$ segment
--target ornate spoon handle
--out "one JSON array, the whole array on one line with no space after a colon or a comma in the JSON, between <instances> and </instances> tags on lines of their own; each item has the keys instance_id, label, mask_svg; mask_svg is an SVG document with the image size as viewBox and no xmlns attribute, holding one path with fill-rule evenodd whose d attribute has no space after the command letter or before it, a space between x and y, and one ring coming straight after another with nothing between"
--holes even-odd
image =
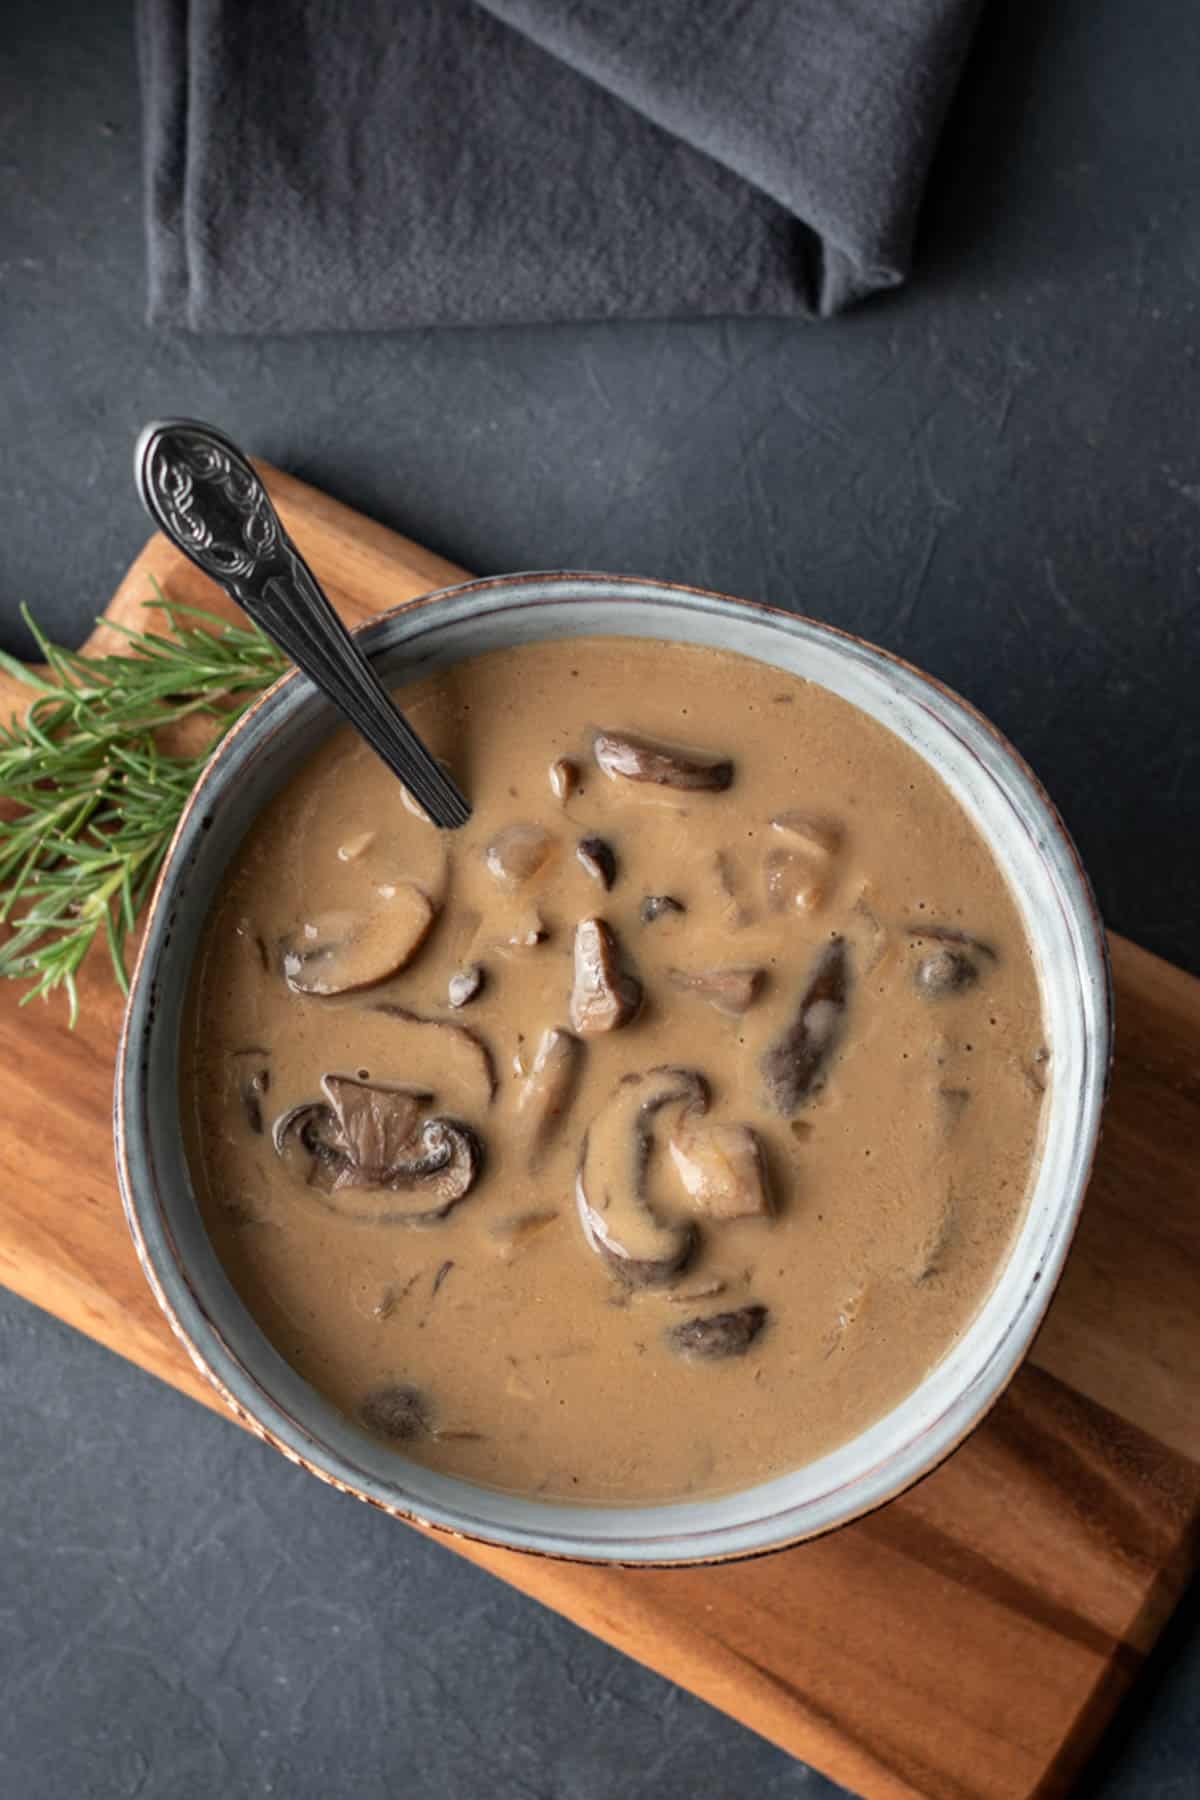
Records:
<instances>
[{"instance_id":1,"label":"ornate spoon handle","mask_svg":"<svg viewBox=\"0 0 1200 1800\"><path fill-rule=\"evenodd\" d=\"M165 420L146 425L135 450L135 478L143 501L155 524L205 573L214 579L320 688L412 793L436 825L449 829L463 825L472 814L468 801L407 722L321 590L312 573L283 528L263 485L242 451L213 427L192 420Z\"/></svg>"}]
</instances>

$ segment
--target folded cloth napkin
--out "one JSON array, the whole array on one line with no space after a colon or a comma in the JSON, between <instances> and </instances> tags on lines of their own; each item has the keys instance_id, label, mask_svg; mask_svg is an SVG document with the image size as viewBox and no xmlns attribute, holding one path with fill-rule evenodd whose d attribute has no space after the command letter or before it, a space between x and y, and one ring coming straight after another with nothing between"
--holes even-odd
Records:
<instances>
[{"instance_id":1,"label":"folded cloth napkin","mask_svg":"<svg viewBox=\"0 0 1200 1800\"><path fill-rule=\"evenodd\" d=\"M980 0L139 0L139 33L145 116L151 321L218 333L389 328L425 324L743 314L830 314L905 277L922 186Z\"/></svg>"}]
</instances>

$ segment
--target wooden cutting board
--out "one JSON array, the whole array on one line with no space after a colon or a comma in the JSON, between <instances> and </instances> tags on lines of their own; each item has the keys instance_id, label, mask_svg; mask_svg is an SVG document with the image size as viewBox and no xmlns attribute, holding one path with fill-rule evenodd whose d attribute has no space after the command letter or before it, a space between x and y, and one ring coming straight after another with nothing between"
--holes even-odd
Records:
<instances>
[{"instance_id":1,"label":"wooden cutting board","mask_svg":"<svg viewBox=\"0 0 1200 1800\"><path fill-rule=\"evenodd\" d=\"M1114 937L1118 1030L1113 1089L1102 1150L1068 1272L1028 1363L984 1425L935 1475L872 1517L809 1546L739 1564L677 1571L626 1571L560 1564L456 1541L452 1548L724 1710L870 1800L915 1796L996 1800L1062 1792L1084 1761L1197 1564L1200 1544L1200 982ZM0 1059L6 1079L0 1123L0 1280L209 1406L221 1406L171 1335L143 1281L121 1218L110 1148L110 1102L120 999L101 954L84 973L81 1025L70 1034L62 1005L20 1007L14 985L0 991ZM353 621L461 577L461 570L290 478L264 470L285 521L346 617ZM159 538L136 560L107 615L137 623L154 576L172 596L227 611L223 597ZM100 627L93 645L110 650L122 640Z\"/></svg>"}]
</instances>

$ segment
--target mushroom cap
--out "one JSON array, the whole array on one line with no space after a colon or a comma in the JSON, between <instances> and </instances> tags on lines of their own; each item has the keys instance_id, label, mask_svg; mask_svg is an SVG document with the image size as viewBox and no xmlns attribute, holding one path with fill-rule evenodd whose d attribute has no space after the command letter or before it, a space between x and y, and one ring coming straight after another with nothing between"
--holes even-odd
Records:
<instances>
[{"instance_id":1,"label":"mushroom cap","mask_svg":"<svg viewBox=\"0 0 1200 1800\"><path fill-rule=\"evenodd\" d=\"M418 1117L433 1096L419 1089L371 1084L330 1074L321 1079L327 1099L296 1105L276 1120L271 1137L277 1154L287 1159L298 1148L308 1156L308 1190L333 1212L358 1222L430 1224L444 1217L473 1188L482 1164L482 1150L476 1135L462 1122L442 1117Z\"/></svg>"},{"instance_id":2,"label":"mushroom cap","mask_svg":"<svg viewBox=\"0 0 1200 1800\"><path fill-rule=\"evenodd\" d=\"M388 899L381 898L367 911L332 911L319 914L281 942L283 974L294 993L328 997L373 986L389 978L409 963L430 932L437 910L428 895L413 882L402 882Z\"/></svg>"}]
</instances>

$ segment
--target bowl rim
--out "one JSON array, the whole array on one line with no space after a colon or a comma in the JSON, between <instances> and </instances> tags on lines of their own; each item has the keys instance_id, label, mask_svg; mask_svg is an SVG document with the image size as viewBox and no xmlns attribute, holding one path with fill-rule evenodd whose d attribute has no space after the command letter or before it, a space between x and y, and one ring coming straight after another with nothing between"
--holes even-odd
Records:
<instances>
[{"instance_id":1,"label":"bowl rim","mask_svg":"<svg viewBox=\"0 0 1200 1800\"><path fill-rule=\"evenodd\" d=\"M140 1263L159 1305L196 1366L240 1421L294 1462L340 1490L430 1531L565 1560L624 1566L687 1566L764 1554L825 1534L888 1503L934 1471L972 1432L1005 1392L1032 1345L1060 1280L1094 1161L1112 1057L1112 993L1107 938L1082 861L1054 804L1023 758L989 719L948 686L889 650L804 614L684 584L570 570L514 574L471 580L400 603L356 628L367 654L402 652L431 607L441 610L446 628L516 605L523 608L578 601L672 605L685 612L754 617L783 635L823 643L936 697L934 731L954 735L947 714L964 723L1017 782L1056 858L1061 897L1075 929L1081 1006L1091 1005L1091 1030L1084 1033L1083 1117L1070 1192L1059 1206L1059 1229L986 1365L963 1392L915 1437L846 1484L846 1503L834 1518L804 1521L816 1501L793 1503L745 1524L614 1538L482 1520L464 1507L412 1498L396 1480L380 1480L334 1447L282 1403L239 1354L188 1275L154 1171L145 1094L147 1044L158 1004L158 965L170 942L174 894L199 852L193 840L211 821L242 761L256 756L255 733L282 724L312 698L312 686L298 670L288 670L250 706L211 756L180 817L152 898L130 986L118 1052L114 1110L116 1160L123 1207ZM559 1508L582 1520L601 1511L614 1522L677 1512L681 1507ZM549 1506L450 1481L477 1498L536 1514ZM885 1417L891 1419L925 1387L939 1366ZM988 844L1012 885L1003 850L990 835ZM878 1477L892 1463L900 1465L889 1482ZM416 1467L395 1454L400 1469L417 1474ZM1014 1240L1010 1258L1027 1230L1028 1218Z\"/></svg>"}]
</instances>

